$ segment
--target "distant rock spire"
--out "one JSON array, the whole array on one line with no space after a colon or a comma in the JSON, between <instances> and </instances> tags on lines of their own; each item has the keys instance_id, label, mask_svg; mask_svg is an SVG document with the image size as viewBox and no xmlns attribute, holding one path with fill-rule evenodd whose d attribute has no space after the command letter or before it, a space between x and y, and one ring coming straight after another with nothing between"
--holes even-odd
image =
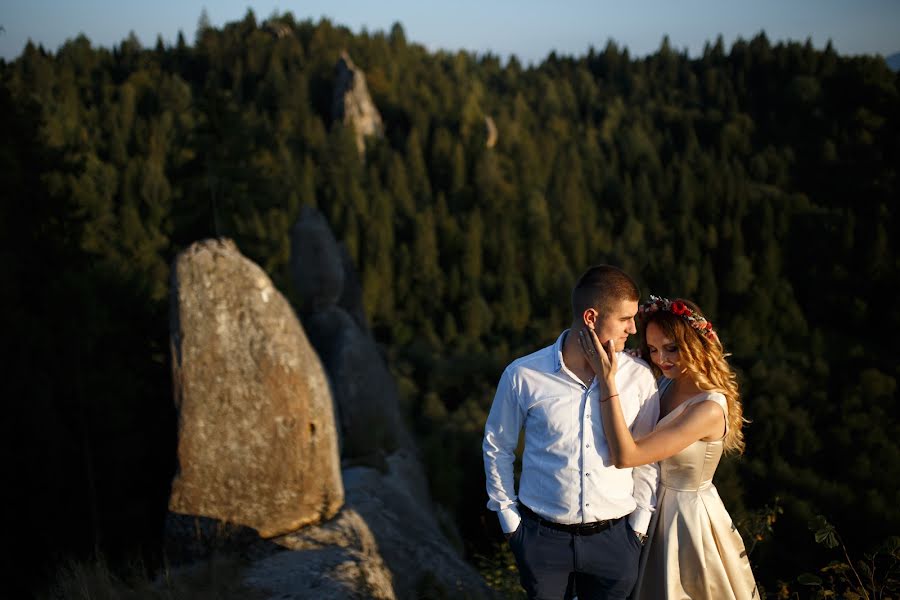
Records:
<instances>
[{"instance_id":1,"label":"distant rock spire","mask_svg":"<svg viewBox=\"0 0 900 600\"><path fill-rule=\"evenodd\" d=\"M365 150L365 138L369 136L381 137L384 132L383 122L380 114L373 102L367 88L364 72L354 65L347 52L343 50L335 68L335 81L332 110L334 121L342 123L353 128L356 138L357 148L361 156Z\"/></svg>"},{"instance_id":2,"label":"distant rock spire","mask_svg":"<svg viewBox=\"0 0 900 600\"><path fill-rule=\"evenodd\" d=\"M487 138L485 144L487 148L493 148L496 144L498 135L497 130L496 124L491 116L485 116L485 122Z\"/></svg>"},{"instance_id":3,"label":"distant rock spire","mask_svg":"<svg viewBox=\"0 0 900 600\"><path fill-rule=\"evenodd\" d=\"M283 38L292 34L292 30L290 26L282 22L269 20L264 23L262 28L276 38Z\"/></svg>"}]
</instances>

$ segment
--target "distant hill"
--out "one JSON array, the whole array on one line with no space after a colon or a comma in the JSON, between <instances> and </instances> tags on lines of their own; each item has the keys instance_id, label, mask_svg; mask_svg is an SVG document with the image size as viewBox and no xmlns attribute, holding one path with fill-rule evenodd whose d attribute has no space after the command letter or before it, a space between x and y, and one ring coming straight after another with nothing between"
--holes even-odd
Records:
<instances>
[{"instance_id":1,"label":"distant hill","mask_svg":"<svg viewBox=\"0 0 900 600\"><path fill-rule=\"evenodd\" d=\"M885 60L889 67L892 71L896 72L900 71L900 51L885 58Z\"/></svg>"}]
</instances>

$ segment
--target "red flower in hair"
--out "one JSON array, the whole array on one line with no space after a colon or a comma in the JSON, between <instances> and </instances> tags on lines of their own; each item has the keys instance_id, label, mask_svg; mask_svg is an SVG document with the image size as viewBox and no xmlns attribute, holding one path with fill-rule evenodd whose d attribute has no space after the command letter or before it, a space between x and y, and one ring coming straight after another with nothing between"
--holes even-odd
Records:
<instances>
[{"instance_id":1,"label":"red flower in hair","mask_svg":"<svg viewBox=\"0 0 900 600\"><path fill-rule=\"evenodd\" d=\"M640 305L639 310L642 316L645 318L657 311L666 311L681 317L688 321L689 325L701 335L711 338L716 338L718 337L713 328L712 323L689 307L682 301L671 301L668 299L650 294L649 301Z\"/></svg>"}]
</instances>

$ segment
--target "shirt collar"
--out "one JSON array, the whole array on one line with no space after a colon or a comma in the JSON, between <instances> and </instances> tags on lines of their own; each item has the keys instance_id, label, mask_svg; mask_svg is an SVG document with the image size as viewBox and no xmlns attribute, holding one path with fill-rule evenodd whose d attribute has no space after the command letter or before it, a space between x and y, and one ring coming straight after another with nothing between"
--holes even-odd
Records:
<instances>
[{"instance_id":1,"label":"shirt collar","mask_svg":"<svg viewBox=\"0 0 900 600\"><path fill-rule=\"evenodd\" d=\"M565 329L560 335L554 345L554 352L553 354L555 362L554 367L554 372L558 373L562 369L563 363L562 353L565 341L570 329Z\"/></svg>"}]
</instances>

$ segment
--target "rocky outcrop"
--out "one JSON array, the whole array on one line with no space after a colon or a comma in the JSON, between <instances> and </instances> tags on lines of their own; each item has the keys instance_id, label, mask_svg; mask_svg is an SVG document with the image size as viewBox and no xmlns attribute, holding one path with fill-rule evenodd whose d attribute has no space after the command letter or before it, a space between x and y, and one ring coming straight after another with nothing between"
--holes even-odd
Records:
<instances>
[{"instance_id":1,"label":"rocky outcrop","mask_svg":"<svg viewBox=\"0 0 900 600\"><path fill-rule=\"evenodd\" d=\"M171 335L174 396L178 414L178 469L173 481L169 507L172 513L204 517L254 530L264 538L281 535L333 517L344 503L344 491L341 477L333 405L325 372L288 302L259 267L242 256L231 240L196 242L176 258L172 271L171 300Z\"/></svg>"},{"instance_id":2,"label":"rocky outcrop","mask_svg":"<svg viewBox=\"0 0 900 600\"><path fill-rule=\"evenodd\" d=\"M491 116L485 116L486 141L485 144L486 148L493 148L497 142L498 134L496 124Z\"/></svg>"},{"instance_id":3,"label":"rocky outcrop","mask_svg":"<svg viewBox=\"0 0 900 600\"><path fill-rule=\"evenodd\" d=\"M332 115L334 120L352 128L355 134L357 148L361 156L365 151L365 138L369 136L379 137L383 135L384 127L381 116L370 96L363 71L356 67L346 52L342 52L335 68L335 79L332 106Z\"/></svg>"},{"instance_id":4,"label":"rocky outcrop","mask_svg":"<svg viewBox=\"0 0 900 600\"><path fill-rule=\"evenodd\" d=\"M385 566L374 538L365 520L353 509L345 509L332 521L277 538L275 542L289 551L271 555L255 562L243 572L242 580L245 586L265 593L268 597L282 599L352 599L395 600L397 596L394 591L391 574Z\"/></svg>"},{"instance_id":5,"label":"rocky outcrop","mask_svg":"<svg viewBox=\"0 0 900 600\"><path fill-rule=\"evenodd\" d=\"M344 283L357 281L355 271L334 237L326 220L314 207L305 206L292 230L291 274L294 286L300 297L303 326L328 375L340 427L339 435L342 459L376 459L401 447L413 448L411 437L403 425L399 407L399 393L373 338L362 320L362 304L358 287L348 294Z\"/></svg>"},{"instance_id":6,"label":"rocky outcrop","mask_svg":"<svg viewBox=\"0 0 900 600\"><path fill-rule=\"evenodd\" d=\"M257 597L284 600L343 598L408 599L425 597L479 600L494 597L478 573L463 560L437 517L414 442L401 419L397 387L365 322L358 279L345 250L336 241L321 214L307 207L293 230L291 268L300 300L302 324L262 270L242 256L231 241L207 241L195 244L176 258L173 268L171 341L175 397L179 411L178 472L174 480L167 524L167 559L188 577L218 556L234 557L236 578ZM339 456L339 431L344 453Z\"/></svg>"},{"instance_id":7,"label":"rocky outcrop","mask_svg":"<svg viewBox=\"0 0 900 600\"><path fill-rule=\"evenodd\" d=\"M336 305L343 293L345 274L344 261L337 242L324 216L312 206L303 206L291 232L291 244L290 267L293 286L300 296L300 309L302 313L312 313Z\"/></svg>"},{"instance_id":8,"label":"rocky outcrop","mask_svg":"<svg viewBox=\"0 0 900 600\"><path fill-rule=\"evenodd\" d=\"M282 38L290 36L292 33L291 27L285 23L274 21L266 21L262 27L263 30L268 32L275 38Z\"/></svg>"},{"instance_id":9,"label":"rocky outcrop","mask_svg":"<svg viewBox=\"0 0 900 600\"><path fill-rule=\"evenodd\" d=\"M341 451L347 508L356 511L365 521L393 578L394 589L398 598L416 598L422 585L442 587L447 598L489 598L491 593L478 573L462 559L442 530L435 513L426 478L414 441L403 423L397 386L364 320L352 317L351 312L363 313L359 288L348 290L341 285L357 281L355 269L335 239L323 216L315 208L305 207L292 231L291 274L303 308L300 312L303 325L327 372L340 424ZM339 263L344 274L331 272Z\"/></svg>"},{"instance_id":10,"label":"rocky outcrop","mask_svg":"<svg viewBox=\"0 0 900 600\"><path fill-rule=\"evenodd\" d=\"M492 597L492 593L476 570L463 560L454 546L443 533L430 502L421 500L421 494L427 494L427 488L417 492L409 487L421 474L421 468L416 457L399 450L388 457L386 473L376 468L360 466L346 468L344 472L347 506L363 517L376 541L385 564L393 574L394 588L398 598L443 597L448 598L487 599Z\"/></svg>"}]
</instances>

